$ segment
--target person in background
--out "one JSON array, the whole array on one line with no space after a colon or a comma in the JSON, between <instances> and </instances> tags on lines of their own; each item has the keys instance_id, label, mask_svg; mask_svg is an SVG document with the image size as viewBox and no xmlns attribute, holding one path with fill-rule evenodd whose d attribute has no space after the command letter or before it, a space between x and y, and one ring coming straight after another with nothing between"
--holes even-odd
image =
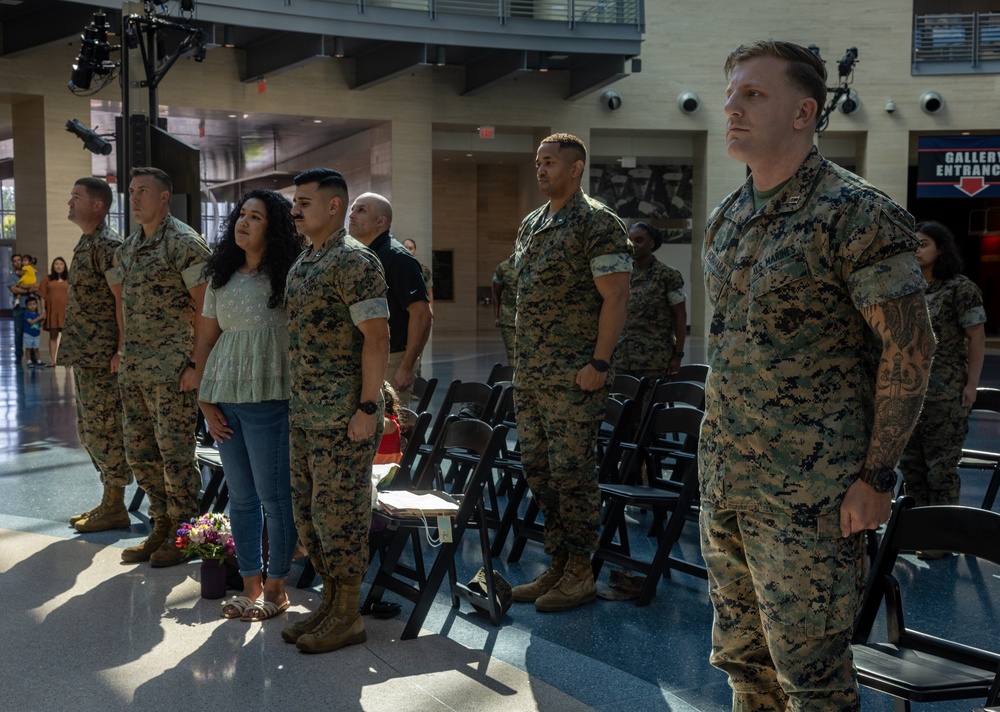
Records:
<instances>
[{"instance_id":1,"label":"person in background","mask_svg":"<svg viewBox=\"0 0 1000 712\"><path fill-rule=\"evenodd\" d=\"M20 268L17 272L19 278L18 285L31 291L36 292L39 284L35 265L38 261L32 256L26 253L22 255L22 263Z\"/></svg>"},{"instance_id":2,"label":"person in background","mask_svg":"<svg viewBox=\"0 0 1000 712\"><path fill-rule=\"evenodd\" d=\"M39 358L41 328L40 323L44 318L44 314L40 313L39 299L33 295L29 295L26 300L23 317L24 325L24 356L30 368L44 367Z\"/></svg>"},{"instance_id":3,"label":"person in background","mask_svg":"<svg viewBox=\"0 0 1000 712\"><path fill-rule=\"evenodd\" d=\"M985 356L985 313L982 293L975 283L961 274L962 262L953 233L940 222L920 222L915 228L920 244L916 251L916 259L927 285L925 295L937 343L923 411L899 461L906 494L913 497L918 506L958 504L961 483L957 468L968 431L968 416L974 403ZM917 552L919 558L936 559L948 555L943 551Z\"/></svg>"},{"instance_id":4,"label":"person in background","mask_svg":"<svg viewBox=\"0 0 1000 712\"><path fill-rule=\"evenodd\" d=\"M402 451L401 432L399 419L400 415L398 397L395 391L388 382L384 382L382 391L385 402L384 429L373 464L398 464L402 457Z\"/></svg>"},{"instance_id":5,"label":"person in background","mask_svg":"<svg viewBox=\"0 0 1000 712\"><path fill-rule=\"evenodd\" d=\"M238 564L243 581L243 595L223 604L222 617L263 622L289 608L285 587L296 539L290 484L288 407L290 389L287 319L284 310L284 288L288 270L301 251L301 242L291 218L289 201L276 192L254 189L243 196L231 212L225 231L204 268L210 285L205 295L203 333L196 354L199 406L205 416L208 431L218 445L230 495L230 515ZM267 577L263 578L262 536L266 519L268 540Z\"/></svg>"},{"instance_id":6,"label":"person in background","mask_svg":"<svg viewBox=\"0 0 1000 712\"><path fill-rule=\"evenodd\" d=\"M423 277L430 306L433 308L433 278L431 269L427 265L420 263L421 272ZM414 258L417 258L417 247L414 240L407 238L401 243Z\"/></svg>"},{"instance_id":7,"label":"person in background","mask_svg":"<svg viewBox=\"0 0 1000 712\"><path fill-rule=\"evenodd\" d=\"M682 360L686 335L686 297L683 278L680 272L660 262L653 253L662 246L662 232L646 222L636 222L629 228L629 236L634 248L628 316L616 350L616 372L654 380L664 378L678 369Z\"/></svg>"},{"instance_id":8,"label":"person in background","mask_svg":"<svg viewBox=\"0 0 1000 712\"><path fill-rule=\"evenodd\" d=\"M515 256L513 254L498 265L492 278L491 297L495 320L494 325L500 328L508 364L515 365L515 325L517 298L517 289L514 271L514 262Z\"/></svg>"},{"instance_id":9,"label":"person in background","mask_svg":"<svg viewBox=\"0 0 1000 712\"><path fill-rule=\"evenodd\" d=\"M19 254L12 254L11 259L11 272L8 276L7 286L12 295L12 315L14 326L14 340L15 360L18 365L22 364L23 353L24 313L24 298L29 293L28 289L19 285L23 257Z\"/></svg>"},{"instance_id":10,"label":"person in background","mask_svg":"<svg viewBox=\"0 0 1000 712\"><path fill-rule=\"evenodd\" d=\"M39 293L43 301L43 309L45 313L45 327L49 334L49 345L50 359L48 365L53 368L57 362L61 333L65 325L69 281L69 271L66 261L61 257L56 257L51 264L50 273L42 281L39 289Z\"/></svg>"}]
</instances>

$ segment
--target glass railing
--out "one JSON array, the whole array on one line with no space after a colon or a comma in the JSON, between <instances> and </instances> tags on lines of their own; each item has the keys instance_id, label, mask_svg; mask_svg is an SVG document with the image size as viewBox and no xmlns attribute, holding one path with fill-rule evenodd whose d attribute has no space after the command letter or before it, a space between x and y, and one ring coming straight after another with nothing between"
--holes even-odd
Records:
<instances>
[{"instance_id":1,"label":"glass railing","mask_svg":"<svg viewBox=\"0 0 1000 712\"><path fill-rule=\"evenodd\" d=\"M956 13L919 15L914 18L913 63L916 70L923 65L942 63L956 63L975 68L986 62L1000 61L1000 13Z\"/></svg>"},{"instance_id":2,"label":"glass railing","mask_svg":"<svg viewBox=\"0 0 1000 712\"><path fill-rule=\"evenodd\" d=\"M571 26L580 23L627 25L641 25L643 21L643 0L326 0L334 3L356 5L360 14L371 8L389 8L422 11L432 18L442 15L465 15L496 18L501 24L506 24L509 20L519 18L564 22Z\"/></svg>"}]
</instances>

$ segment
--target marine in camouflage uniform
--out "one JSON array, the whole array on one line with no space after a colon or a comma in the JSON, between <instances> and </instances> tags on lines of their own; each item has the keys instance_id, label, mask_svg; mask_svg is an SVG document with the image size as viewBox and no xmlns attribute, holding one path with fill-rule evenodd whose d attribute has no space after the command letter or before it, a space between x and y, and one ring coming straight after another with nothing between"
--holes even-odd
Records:
<instances>
[{"instance_id":1,"label":"marine in camouflage uniform","mask_svg":"<svg viewBox=\"0 0 1000 712\"><path fill-rule=\"evenodd\" d=\"M492 279L492 290L494 306L495 324L500 328L505 350L509 364L515 364L515 323L517 299L517 288L514 271L514 258L513 254L497 266Z\"/></svg>"},{"instance_id":2,"label":"marine in camouflage uniform","mask_svg":"<svg viewBox=\"0 0 1000 712\"><path fill-rule=\"evenodd\" d=\"M371 468L383 430L385 404L381 390L388 360L389 342L387 284L379 258L343 228L348 206L347 187L342 175L330 169L312 169L297 176L292 215L300 232L312 243L289 270L286 282L286 306L289 322L291 388L290 411L290 457L293 510L300 538L323 581L323 599L314 613L282 630L282 637L306 653L323 653L367 639L358 608L362 579L368 564L368 538L371 519Z\"/></svg>"},{"instance_id":3,"label":"marine in camouflage uniform","mask_svg":"<svg viewBox=\"0 0 1000 712\"><path fill-rule=\"evenodd\" d=\"M654 258L649 267L644 269L635 266L631 280L631 293L626 324L615 353L616 372L658 380L668 375L670 363L676 352L677 339L671 307L686 302L683 278L680 272Z\"/></svg>"},{"instance_id":4,"label":"marine in camouflage uniform","mask_svg":"<svg viewBox=\"0 0 1000 712\"><path fill-rule=\"evenodd\" d=\"M104 494L99 506L69 520L78 531L100 531L113 528L129 528L130 520L124 501L124 488L132 482L132 473L125 456L122 425L122 406L118 384L116 355L119 347L119 336L116 301L105 274L113 269L114 253L123 241L106 222L111 193L110 187L100 179L87 178L75 183L70 201L70 219L85 230L74 249L70 274L65 326L61 340L63 363L73 368L79 438L99 472Z\"/></svg>"},{"instance_id":5,"label":"marine in camouflage uniform","mask_svg":"<svg viewBox=\"0 0 1000 712\"><path fill-rule=\"evenodd\" d=\"M119 377L123 406L126 457L138 482L149 498L149 516L154 522L154 532L144 544L123 551L124 561L150 560L152 566L170 566L184 561L173 544L175 528L199 513L197 498L202 476L195 464L196 386L181 393L185 376L194 377L193 357L195 317L200 310L206 281L202 273L210 253L204 241L192 228L165 212L161 221L146 235L148 216L136 219L144 226L129 236L115 254L115 272L108 281L120 283L125 339ZM134 186L159 192L160 210L169 210L169 193L149 174L137 174L134 168L129 200L136 215L136 201L143 199ZM158 541L162 542L154 553L147 550Z\"/></svg>"},{"instance_id":6,"label":"marine in camouflage uniform","mask_svg":"<svg viewBox=\"0 0 1000 712\"><path fill-rule=\"evenodd\" d=\"M698 450L702 502L701 535L715 615L712 664L728 672L734 692L734 710L858 710L858 692L852 666L850 639L867 572L862 535L841 536L841 501L863 467L873 434L874 368L870 361L874 335L859 310L923 290L913 253L916 244L909 215L876 188L822 158L814 148L795 175L760 209L755 208L753 178L718 205L709 220L704 249L705 278L712 311L705 417Z\"/></svg>"},{"instance_id":7,"label":"marine in camouflage uniform","mask_svg":"<svg viewBox=\"0 0 1000 712\"><path fill-rule=\"evenodd\" d=\"M545 520L544 548L553 558L553 565L532 583L514 587L514 601L533 601L540 611L566 610L593 599L595 590L588 557L597 548L600 498L595 467L596 439L612 381L607 365L625 319L632 251L624 224L609 208L585 195L578 185L586 155L573 159L577 149L563 146L559 133L542 142L536 160L539 184L551 200L527 216L519 228L514 250L514 269L517 281L515 403L524 474ZM554 187L571 165L574 190L559 194ZM584 389L582 382L604 369L594 387ZM617 290L605 294L596 280ZM558 210L551 210L557 196L563 204Z\"/></svg>"},{"instance_id":8,"label":"marine in camouflage uniform","mask_svg":"<svg viewBox=\"0 0 1000 712\"><path fill-rule=\"evenodd\" d=\"M969 428L968 419L971 408L962 405L962 391L969 379L969 345L966 330L986 322L982 292L970 279L960 274L948 280L932 279L925 292L929 312L938 344L931 370L924 408L899 462L906 494L912 496L918 506L929 505L959 504L961 482L957 467Z\"/></svg>"}]
</instances>

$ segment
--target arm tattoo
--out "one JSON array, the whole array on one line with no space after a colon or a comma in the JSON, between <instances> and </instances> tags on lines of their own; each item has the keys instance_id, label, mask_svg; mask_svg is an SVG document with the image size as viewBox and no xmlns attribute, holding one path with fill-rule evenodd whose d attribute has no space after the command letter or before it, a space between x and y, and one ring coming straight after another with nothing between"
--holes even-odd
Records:
<instances>
[{"instance_id":1,"label":"arm tattoo","mask_svg":"<svg viewBox=\"0 0 1000 712\"><path fill-rule=\"evenodd\" d=\"M874 425L865 466L894 467L918 418L926 388L935 344L923 295L918 293L892 300L863 310L863 316L882 341L882 352L876 379Z\"/></svg>"}]
</instances>

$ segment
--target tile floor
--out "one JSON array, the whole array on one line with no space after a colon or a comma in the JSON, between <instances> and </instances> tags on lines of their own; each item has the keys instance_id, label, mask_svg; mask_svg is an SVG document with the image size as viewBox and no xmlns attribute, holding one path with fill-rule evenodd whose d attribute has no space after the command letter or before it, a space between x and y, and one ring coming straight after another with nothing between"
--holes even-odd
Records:
<instances>
[{"instance_id":1,"label":"tile floor","mask_svg":"<svg viewBox=\"0 0 1000 712\"><path fill-rule=\"evenodd\" d=\"M399 641L402 620L367 620L368 643L321 656L305 656L278 635L288 614L256 626L219 618L219 603L200 599L197 563L166 569L120 563L119 549L140 541L149 530L143 509L133 518L132 530L79 535L65 522L69 515L96 503L101 491L93 468L76 437L72 374L63 366L35 372L14 366L9 356L0 366L0 678L0 710L15 712L71 710L248 710L289 708L404 712L460 710L651 712L723 711L731 707L724 675L709 666L711 610L703 581L679 573L661 583L652 605L639 609L629 602L603 601L563 614L539 614L529 605L515 605L497 629L468 606L453 610L446 595L439 595L418 640ZM1000 640L1000 570L968 566L963 558L927 563L908 557L900 564L903 586L924 598L911 615L912 623L935 619L940 632L959 631L964 642L996 649ZM425 358L425 375L441 379L438 400L451 379L484 380L492 364L503 359L499 338L437 335ZM539 545L529 544L520 562L508 565L504 555L495 561L499 571L514 584L532 578L545 566ZM316 589L291 589L292 615L312 609L318 597ZM999 424L985 423L970 436L981 449L996 448ZM986 485L983 477L967 473L963 502L978 504ZM1000 356L990 355L983 385L1000 387ZM864 710L891 710L887 697L864 691ZM971 710L971 701L917 706L930 711ZM0 322L0 353L11 353L10 324ZM684 556L698 557L694 530L682 538ZM471 537L459 576L474 574ZM704 359L704 344L695 338L687 357L694 362Z\"/></svg>"}]
</instances>

